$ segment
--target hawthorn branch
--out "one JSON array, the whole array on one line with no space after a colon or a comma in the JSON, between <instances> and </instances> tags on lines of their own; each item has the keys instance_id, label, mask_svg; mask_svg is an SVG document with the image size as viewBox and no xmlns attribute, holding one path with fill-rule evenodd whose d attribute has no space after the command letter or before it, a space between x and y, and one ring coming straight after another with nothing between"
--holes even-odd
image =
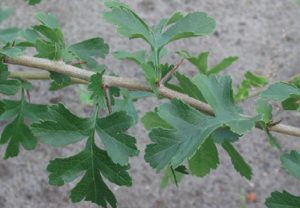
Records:
<instances>
[{"instance_id":1,"label":"hawthorn branch","mask_svg":"<svg viewBox=\"0 0 300 208\"><path fill-rule=\"evenodd\" d=\"M20 56L15 58L6 58L5 61L7 64L11 64L25 66L45 70L51 72L56 72L61 73L80 80L89 81L90 77L95 73L90 71L89 71L78 68L64 63L60 61L53 61L45 59L38 58L26 56ZM160 86L158 89L159 93L163 96L170 99L175 98L179 99L199 110L210 115L214 115L213 109L207 104L181 93L174 91L163 86ZM146 83L136 79L125 78L109 76L103 76L103 83L110 87L119 87L126 88L130 90L151 91L150 87ZM277 125L270 127L269 130L275 132L293 136L300 137L300 128L283 124L277 124ZM259 125L256 125L257 128L260 128Z\"/></svg>"}]
</instances>

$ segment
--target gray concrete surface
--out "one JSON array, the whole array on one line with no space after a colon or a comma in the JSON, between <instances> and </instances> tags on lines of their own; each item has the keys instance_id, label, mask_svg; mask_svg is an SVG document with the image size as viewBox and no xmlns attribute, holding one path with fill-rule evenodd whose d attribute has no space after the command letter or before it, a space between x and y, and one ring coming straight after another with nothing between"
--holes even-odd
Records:
<instances>
[{"instance_id":1,"label":"gray concrete surface","mask_svg":"<svg viewBox=\"0 0 300 208\"><path fill-rule=\"evenodd\" d=\"M236 84L242 77L243 73L248 69L270 77L274 81L287 78L299 71L300 39L300 7L292 0L280 0L276 1L264 0L161 0L153 1L149 0L135 1L126 0L125 2L137 10L142 17L151 22L155 22L160 18L171 14L175 9L187 12L198 10L205 11L215 18L218 24L215 34L210 37L179 41L169 47L170 51L180 49L187 49L192 52L210 51L212 64L228 55L238 55L241 59L227 73L233 76ZM234 170L227 155L220 149L221 163L218 169L205 178L198 178L188 177L181 183L179 189L173 186L161 191L159 187L160 177L143 161L143 150L149 141L141 124L130 131L137 137L139 147L142 151L139 157L132 159L131 168L134 184L132 188L126 188L112 187L118 199L120 208L193 208L242 208L241 191L257 193L257 202L248 204L248 208L261 208L266 197L275 189L280 190L284 189L300 196L300 183L287 175L280 165L278 152L272 149L261 132L256 129L244 137L237 145L239 150L251 165L254 173L251 183L238 175ZM68 200L68 191L72 185L59 188L48 185L46 167L49 159L64 155L67 156L80 150L80 145L73 145L62 150L58 150L41 144L34 152L22 152L19 157L8 161L0 160L0 208L89 208L97 207L88 203L71 204ZM1 0L0 7L15 7L16 15L8 20L4 25L28 26L35 22L34 16L37 11L51 12L61 20L67 43L72 43L87 38L98 36L104 37L110 45L112 51L122 49L137 50L146 46L140 41L129 41L117 34L115 28L103 21L101 14L104 9L102 0L45 0L37 6L31 7L27 6L23 0ZM62 102L69 106L74 112L84 113L84 107L78 104L77 90L69 88L63 91L52 93L47 92L47 83L35 82L36 89L33 95L33 102L47 103L51 99L62 95ZM116 61L110 54L104 63L108 65L110 70L121 75L135 77L141 77L140 71L133 63ZM293 149L300 150L300 145L299 139L283 135L277 135L285 150ZM148 99L137 103L137 107L141 114L152 109L156 100ZM293 114L275 114L286 122L300 127L300 118ZM252 112L253 101L249 101L242 106L248 114ZM194 69L186 62L180 70L190 74ZM179 59L174 54L170 54L166 60L176 63ZM5 147L1 147L2 155Z\"/></svg>"}]
</instances>

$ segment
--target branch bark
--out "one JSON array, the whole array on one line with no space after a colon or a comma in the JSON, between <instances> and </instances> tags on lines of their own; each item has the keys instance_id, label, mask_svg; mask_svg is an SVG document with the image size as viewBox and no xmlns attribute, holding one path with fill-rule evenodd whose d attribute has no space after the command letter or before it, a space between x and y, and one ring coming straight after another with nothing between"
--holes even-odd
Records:
<instances>
[{"instance_id":1,"label":"branch bark","mask_svg":"<svg viewBox=\"0 0 300 208\"><path fill-rule=\"evenodd\" d=\"M21 56L14 58L6 58L5 61L7 64L11 64L25 66L45 70L51 72L55 72L62 73L76 79L87 81L89 81L90 77L95 73L90 71L85 70L69 65L68 65L63 62L44 59L26 56ZM165 97L170 99L175 98L182 100L186 103L207 114L214 115L213 109L207 104L181 93L174 91L163 86L160 86L158 89L160 94ZM150 87L146 83L136 79L125 78L109 76L103 76L103 83L108 86L113 87L119 87L126 88L132 90L147 91L151 91ZM271 131L280 133L288 135L300 137L300 128L283 124L278 124L268 129ZM45 74L42 76L45 77Z\"/></svg>"}]
</instances>

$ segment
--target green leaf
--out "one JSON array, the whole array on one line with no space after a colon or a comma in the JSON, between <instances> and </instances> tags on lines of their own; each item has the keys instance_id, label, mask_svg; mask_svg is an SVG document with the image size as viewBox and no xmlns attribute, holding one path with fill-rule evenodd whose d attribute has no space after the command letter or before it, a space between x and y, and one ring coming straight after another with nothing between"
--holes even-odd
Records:
<instances>
[{"instance_id":1,"label":"green leaf","mask_svg":"<svg viewBox=\"0 0 300 208\"><path fill-rule=\"evenodd\" d=\"M272 85L269 88L261 94L261 97L268 100L272 100L281 102L285 110L300 110L300 102L299 104L300 96L300 89L292 85L284 83L276 83Z\"/></svg>"},{"instance_id":2,"label":"green leaf","mask_svg":"<svg viewBox=\"0 0 300 208\"><path fill-rule=\"evenodd\" d=\"M251 118L243 116L240 109L234 104L232 93L231 80L228 76L218 78L214 76L208 77L204 75L196 77L194 84L198 86L203 96L212 107L216 116L216 117L207 116L189 107L177 100L173 100L171 103L165 104L158 108L157 112L160 117L174 128L170 130L168 129L157 128L152 130L149 135L154 144L147 145L145 159L151 166L159 171L160 170L170 163L175 168L182 163L184 159L191 156L210 135L212 133L217 129L221 127L228 126L233 134L243 135L254 127L258 117Z\"/></svg>"},{"instance_id":3,"label":"green leaf","mask_svg":"<svg viewBox=\"0 0 300 208\"><path fill-rule=\"evenodd\" d=\"M263 76L259 76L249 71L247 71L244 76L245 77L241 84L238 86L237 91L235 95L235 99L236 101L240 101L245 99L249 97L249 91L254 87L262 87L267 85L268 84L268 80L264 77Z\"/></svg>"},{"instance_id":4,"label":"green leaf","mask_svg":"<svg viewBox=\"0 0 300 208\"><path fill-rule=\"evenodd\" d=\"M7 95L15 95L18 91L20 89L21 85L20 81L16 80L8 80L8 78L9 74L7 65L3 64L0 64L0 93Z\"/></svg>"},{"instance_id":5,"label":"green leaf","mask_svg":"<svg viewBox=\"0 0 300 208\"><path fill-rule=\"evenodd\" d=\"M252 175L252 171L250 167L244 160L240 154L238 153L234 147L230 142L224 142L222 145L222 146L227 152L230 157L234 167L236 171L240 173L242 177L243 176L245 177L249 180L251 180Z\"/></svg>"},{"instance_id":6,"label":"green leaf","mask_svg":"<svg viewBox=\"0 0 300 208\"><path fill-rule=\"evenodd\" d=\"M216 26L215 20L207 15L206 13L200 12L193 12L195 13L190 13L176 21L176 23L172 25L161 35L160 39L157 44L156 42L157 48L158 48L162 47L170 42L180 39L198 36L202 36L207 35L213 32Z\"/></svg>"},{"instance_id":7,"label":"green leaf","mask_svg":"<svg viewBox=\"0 0 300 208\"><path fill-rule=\"evenodd\" d=\"M196 110L190 107L178 100L173 100L169 103L163 104L157 110L158 116L172 127L172 129L158 128L152 129L149 135L150 138L154 143L147 146L146 150L145 159L150 165L158 171L162 170L166 166L170 164L175 168L179 166L183 161L185 159L193 155L199 147L209 136L212 132L220 126L220 124L214 117L207 116Z\"/></svg>"},{"instance_id":8,"label":"green leaf","mask_svg":"<svg viewBox=\"0 0 300 208\"><path fill-rule=\"evenodd\" d=\"M228 57L224 59L221 62L210 69L207 74L209 75L210 74L217 74L230 66L240 58L238 57Z\"/></svg>"},{"instance_id":9,"label":"green leaf","mask_svg":"<svg viewBox=\"0 0 300 208\"><path fill-rule=\"evenodd\" d=\"M272 105L270 105L267 101L263 99L259 99L256 104L256 110L258 114L261 118L261 122L262 120L265 124L269 124L267 123L271 122L272 118Z\"/></svg>"},{"instance_id":10,"label":"green leaf","mask_svg":"<svg viewBox=\"0 0 300 208\"><path fill-rule=\"evenodd\" d=\"M50 13L47 14L40 12L38 14L37 12L36 18L44 25L52 29L59 29L60 27L60 25L56 17Z\"/></svg>"},{"instance_id":11,"label":"green leaf","mask_svg":"<svg viewBox=\"0 0 300 208\"><path fill-rule=\"evenodd\" d=\"M102 78L104 73L104 70L102 73L98 73L91 76L90 83L88 86L88 89L91 93L91 99L93 100L95 104L99 104L102 107L106 106L105 91L104 93L103 86L103 82Z\"/></svg>"},{"instance_id":12,"label":"green leaf","mask_svg":"<svg viewBox=\"0 0 300 208\"><path fill-rule=\"evenodd\" d=\"M219 161L218 152L215 144L212 138L209 138L202 144L200 148L190 160L189 158L189 168L191 171L192 175L198 176L199 177L203 177L209 173L212 169L216 169L219 163Z\"/></svg>"},{"instance_id":13,"label":"green leaf","mask_svg":"<svg viewBox=\"0 0 300 208\"><path fill-rule=\"evenodd\" d=\"M255 127L255 123L258 119L258 117L251 118L243 116L240 107L236 106L233 99L232 90L232 81L229 76L219 77L212 75L208 76L200 74L196 76L193 80L194 84L199 88L203 96L210 106L212 107L218 121L223 124L229 127L235 133L242 135Z\"/></svg>"},{"instance_id":14,"label":"green leaf","mask_svg":"<svg viewBox=\"0 0 300 208\"><path fill-rule=\"evenodd\" d=\"M41 0L24 0L27 1L29 5L33 5L37 4L41 2Z\"/></svg>"},{"instance_id":15,"label":"green leaf","mask_svg":"<svg viewBox=\"0 0 300 208\"><path fill-rule=\"evenodd\" d=\"M177 78L179 87L181 88L181 92L183 92L191 97L195 98L196 99L201 101L205 101L205 100L201 92L198 88L189 78L184 75L177 72L176 74L175 72L175 77Z\"/></svg>"},{"instance_id":16,"label":"green leaf","mask_svg":"<svg viewBox=\"0 0 300 208\"><path fill-rule=\"evenodd\" d=\"M175 12L168 20L166 24L166 26L172 25L173 24L177 22L185 16L180 12Z\"/></svg>"},{"instance_id":17,"label":"green leaf","mask_svg":"<svg viewBox=\"0 0 300 208\"><path fill-rule=\"evenodd\" d=\"M300 180L300 155L299 153L295 151L291 151L288 155L288 153L283 154L281 157L281 161L282 165L289 173L290 174L299 180Z\"/></svg>"},{"instance_id":18,"label":"green leaf","mask_svg":"<svg viewBox=\"0 0 300 208\"><path fill-rule=\"evenodd\" d=\"M24 99L20 101L12 101L6 100L2 102L2 113L0 116L0 120L13 119L13 121L6 126L3 131L1 136L0 143L2 145L7 143L7 148L3 159L8 159L8 158L17 156L19 154L20 144L27 150L31 150L35 149L37 142L37 138L33 134L31 130L27 125L28 121L32 122L36 120L40 116L47 112L47 107L43 105L38 105L27 103Z\"/></svg>"},{"instance_id":19,"label":"green leaf","mask_svg":"<svg viewBox=\"0 0 300 208\"><path fill-rule=\"evenodd\" d=\"M129 116L124 112L117 112L105 118L97 120L97 125L96 130L103 143L107 150L108 154L111 158L113 162L122 165L128 164L129 157L138 155L139 151L137 150L135 138L124 133L130 128L132 124L132 120L130 116Z\"/></svg>"},{"instance_id":20,"label":"green leaf","mask_svg":"<svg viewBox=\"0 0 300 208\"><path fill-rule=\"evenodd\" d=\"M32 130L36 136L40 138L44 143L57 147L63 146L75 143L87 137L92 128L90 119L86 119L80 118L73 114L67 109L63 105L59 104L60 105L55 105L50 107L48 113L48 117L39 122L32 124Z\"/></svg>"},{"instance_id":21,"label":"green leaf","mask_svg":"<svg viewBox=\"0 0 300 208\"><path fill-rule=\"evenodd\" d=\"M112 10L104 13L104 18L109 22L117 26L118 26L118 32L126 37L131 39L136 38L142 38L148 43L158 52L164 46L173 41L184 38L207 35L213 32L216 24L213 18L209 17L205 13L201 12L196 12L188 14L184 16L178 13L172 16L168 19L163 20L155 27L151 28L136 14L126 5L117 1L106 1L106 6ZM163 29L164 27L167 27L164 32Z\"/></svg>"},{"instance_id":22,"label":"green leaf","mask_svg":"<svg viewBox=\"0 0 300 208\"><path fill-rule=\"evenodd\" d=\"M169 184L174 183L177 187L178 185L178 184L182 179L185 174L182 173L173 169L172 167L167 167L164 173L164 175L162 179L161 180L160 186L162 190L163 189L166 188Z\"/></svg>"},{"instance_id":23,"label":"green leaf","mask_svg":"<svg viewBox=\"0 0 300 208\"><path fill-rule=\"evenodd\" d=\"M10 8L0 8L0 23L5 20L14 13L14 10Z\"/></svg>"},{"instance_id":24,"label":"green leaf","mask_svg":"<svg viewBox=\"0 0 300 208\"><path fill-rule=\"evenodd\" d=\"M51 161L47 168L50 174L49 177L49 183L53 185L61 186L74 180L79 176L83 175L81 179L71 191L70 197L73 203L80 202L81 200L90 201L99 205L99 206L106 207L109 205L114 208L117 207L116 198L104 181L103 177L116 184L122 186L131 186L132 182L130 177L127 171L129 166L121 166L113 163L107 153L99 148L92 142L92 138L90 138L87 143L85 150L71 157L62 159L56 159Z\"/></svg>"},{"instance_id":25,"label":"green leaf","mask_svg":"<svg viewBox=\"0 0 300 208\"><path fill-rule=\"evenodd\" d=\"M157 84L158 80L159 82L159 76L158 78L157 73L154 66L150 63L146 63L148 64L142 64L142 66L141 66L144 72L145 78L148 83L153 91L157 94L158 93Z\"/></svg>"},{"instance_id":26,"label":"green leaf","mask_svg":"<svg viewBox=\"0 0 300 208\"><path fill-rule=\"evenodd\" d=\"M91 68L95 68L97 67L97 63L95 59L93 58L99 58L99 57L103 58L107 55L109 51L109 47L104 41L102 38L92 38L72 45L68 47L69 52L70 51L77 57L81 60L85 62L87 66Z\"/></svg>"},{"instance_id":27,"label":"green leaf","mask_svg":"<svg viewBox=\"0 0 300 208\"><path fill-rule=\"evenodd\" d=\"M61 31L60 26L56 18L51 14L38 13L37 18L41 23L43 25L37 25L33 27L33 30L38 34L35 34L35 47L38 53L36 56L38 57L51 59L52 60L59 60L63 58L66 53L65 45L63 32Z\"/></svg>"},{"instance_id":28,"label":"green leaf","mask_svg":"<svg viewBox=\"0 0 300 208\"><path fill-rule=\"evenodd\" d=\"M181 57L186 59L197 68L200 73L206 74L208 70L208 60L209 52L204 52L199 54L197 57L193 56L186 51L179 51L181 52L177 52Z\"/></svg>"},{"instance_id":29,"label":"green leaf","mask_svg":"<svg viewBox=\"0 0 300 208\"><path fill-rule=\"evenodd\" d=\"M113 53L113 56L118 59L123 60L129 60L133 61L138 64L141 65L145 63L146 63L146 55L145 51L139 51L131 53L132 52L122 51L117 51Z\"/></svg>"},{"instance_id":30,"label":"green leaf","mask_svg":"<svg viewBox=\"0 0 300 208\"><path fill-rule=\"evenodd\" d=\"M269 208L299 208L300 206L300 197L296 196L293 195L285 191L284 191L281 193L277 191L276 192L272 192L270 197L267 200L266 198L265 205Z\"/></svg>"},{"instance_id":31,"label":"green leaf","mask_svg":"<svg viewBox=\"0 0 300 208\"><path fill-rule=\"evenodd\" d=\"M142 119L144 126L147 130L151 130L155 128L159 128L172 129L172 126L171 126L166 122L155 112L147 112Z\"/></svg>"},{"instance_id":32,"label":"green leaf","mask_svg":"<svg viewBox=\"0 0 300 208\"><path fill-rule=\"evenodd\" d=\"M51 82L49 90L51 91L55 91L61 89L70 85L71 84L71 80L69 76L59 73L55 72L50 72L50 77L53 81Z\"/></svg>"},{"instance_id":33,"label":"green leaf","mask_svg":"<svg viewBox=\"0 0 300 208\"><path fill-rule=\"evenodd\" d=\"M239 137L241 137L241 136L237 134L232 132L229 127L220 127L222 128L218 128L217 130L213 132L211 136L213 139L215 143L221 144L227 141L232 143L238 141Z\"/></svg>"},{"instance_id":34,"label":"green leaf","mask_svg":"<svg viewBox=\"0 0 300 208\"><path fill-rule=\"evenodd\" d=\"M154 42L153 37L151 32L150 29L146 23L131 10L130 10L128 6L122 3L120 3L116 1L106 1L104 5L112 10L110 12L106 12L103 14L104 18L104 19L113 24L118 26L118 32L124 36L130 38L130 39L137 38L141 38L143 39L150 44Z\"/></svg>"},{"instance_id":35,"label":"green leaf","mask_svg":"<svg viewBox=\"0 0 300 208\"><path fill-rule=\"evenodd\" d=\"M21 30L19 28L13 27L14 28L0 29L0 42L4 43L5 44L9 42L15 41L17 38Z\"/></svg>"}]
</instances>

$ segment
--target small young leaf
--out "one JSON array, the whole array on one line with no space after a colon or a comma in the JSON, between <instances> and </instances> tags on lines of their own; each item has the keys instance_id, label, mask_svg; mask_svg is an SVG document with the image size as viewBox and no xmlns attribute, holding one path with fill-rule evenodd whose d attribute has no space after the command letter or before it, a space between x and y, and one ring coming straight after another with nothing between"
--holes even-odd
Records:
<instances>
[{"instance_id":1,"label":"small young leaf","mask_svg":"<svg viewBox=\"0 0 300 208\"><path fill-rule=\"evenodd\" d=\"M102 79L104 72L104 70L102 73L98 73L92 76L90 80L90 84L88 85L88 89L91 93L91 99L95 102L93 103L98 104L102 107L104 107L106 105L105 94L103 88L104 87L103 84Z\"/></svg>"},{"instance_id":2,"label":"small young leaf","mask_svg":"<svg viewBox=\"0 0 300 208\"><path fill-rule=\"evenodd\" d=\"M245 76L244 80L242 82L238 87L237 91L235 95L235 99L236 101L240 101L245 99L248 98L250 89L253 87L262 87L267 85L268 84L268 80L264 77L263 76L259 76L249 71L247 71L244 76Z\"/></svg>"},{"instance_id":3,"label":"small young leaf","mask_svg":"<svg viewBox=\"0 0 300 208\"><path fill-rule=\"evenodd\" d=\"M300 206L300 197L296 196L293 195L285 191L284 191L281 193L277 191L276 192L272 192L270 197L266 199L265 204L268 208L299 208Z\"/></svg>"},{"instance_id":4,"label":"small young leaf","mask_svg":"<svg viewBox=\"0 0 300 208\"><path fill-rule=\"evenodd\" d=\"M61 89L70 85L71 83L71 78L66 75L59 73L55 72L51 72L50 74L50 78L54 81L51 82L49 90L51 91L55 91Z\"/></svg>"},{"instance_id":5,"label":"small young leaf","mask_svg":"<svg viewBox=\"0 0 300 208\"><path fill-rule=\"evenodd\" d=\"M243 176L245 177L249 180L251 180L252 175L252 171L250 167L244 160L242 157L236 150L232 145L232 144L228 142L224 142L222 145L222 146L227 152L230 157L234 167L236 171L240 173L242 177Z\"/></svg>"}]
</instances>

